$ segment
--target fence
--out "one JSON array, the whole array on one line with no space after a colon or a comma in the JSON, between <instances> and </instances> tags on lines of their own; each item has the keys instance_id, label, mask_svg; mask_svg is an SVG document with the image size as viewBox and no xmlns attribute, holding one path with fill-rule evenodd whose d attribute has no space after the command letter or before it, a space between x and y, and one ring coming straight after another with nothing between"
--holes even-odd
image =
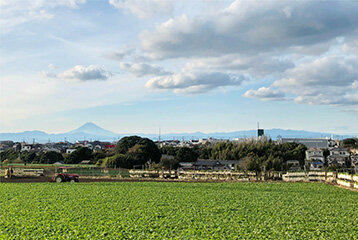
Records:
<instances>
[{"instance_id":1,"label":"fence","mask_svg":"<svg viewBox=\"0 0 358 240\"><path fill-rule=\"evenodd\" d=\"M288 172L282 175L282 180L285 181L291 182L306 181L320 181L333 182L334 180L334 175L336 175L332 172L308 171L310 172Z\"/></svg>"},{"instance_id":2,"label":"fence","mask_svg":"<svg viewBox=\"0 0 358 240\"><path fill-rule=\"evenodd\" d=\"M302 181L320 181L329 183L333 183L341 186L353 189L358 189L358 175L354 174L345 173L327 172L290 172L292 173L287 173L282 176L283 181L293 182Z\"/></svg>"},{"instance_id":3,"label":"fence","mask_svg":"<svg viewBox=\"0 0 358 240\"><path fill-rule=\"evenodd\" d=\"M151 170L138 170L116 169L93 167L74 167L68 168L64 167L50 166L43 168L36 168L33 166L26 167L12 166L13 171L12 176L17 177L28 177L51 176L58 172L62 172L76 174L83 178L119 178L142 179L176 179L186 181L252 181L281 180L288 182L303 182L318 181L337 184L346 187L354 189L358 189L358 175L345 173L327 172L316 171L302 172L289 172L285 173L279 172L267 172L263 173L255 172L218 171L181 171ZM0 169L0 176L5 176L5 170L10 168L7 166L2 166Z\"/></svg>"},{"instance_id":4,"label":"fence","mask_svg":"<svg viewBox=\"0 0 358 240\"><path fill-rule=\"evenodd\" d=\"M6 169L12 169L13 171L12 176L17 177L33 177L46 176L51 177L55 175L55 173L59 173L61 172L80 175L82 177L112 177L125 178L130 177L128 170L124 169L114 169L94 167L61 167L50 165L52 166L38 166L37 168L33 166L0 166L0 176L5 176Z\"/></svg>"},{"instance_id":5,"label":"fence","mask_svg":"<svg viewBox=\"0 0 358 240\"><path fill-rule=\"evenodd\" d=\"M338 185L358 190L358 175L349 174L343 173L338 173L337 176L337 181L336 181Z\"/></svg>"}]
</instances>

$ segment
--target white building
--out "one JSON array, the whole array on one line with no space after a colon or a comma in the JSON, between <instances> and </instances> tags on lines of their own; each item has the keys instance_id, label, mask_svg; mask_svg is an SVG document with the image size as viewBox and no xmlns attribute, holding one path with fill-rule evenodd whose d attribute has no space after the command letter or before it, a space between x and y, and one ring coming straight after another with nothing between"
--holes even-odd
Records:
<instances>
[{"instance_id":1,"label":"white building","mask_svg":"<svg viewBox=\"0 0 358 240\"><path fill-rule=\"evenodd\" d=\"M69 148L71 149L66 149L66 154L70 154L74 152L75 151L77 150L73 148Z\"/></svg>"},{"instance_id":2,"label":"white building","mask_svg":"<svg viewBox=\"0 0 358 240\"><path fill-rule=\"evenodd\" d=\"M307 150L306 149L305 155L306 153L306 160L313 161L319 161L324 162L325 158L324 157L324 153L322 149L316 148L311 148Z\"/></svg>"},{"instance_id":3,"label":"white building","mask_svg":"<svg viewBox=\"0 0 358 240\"><path fill-rule=\"evenodd\" d=\"M31 145L22 145L21 148L21 152L26 151L31 151L32 147Z\"/></svg>"},{"instance_id":4,"label":"white building","mask_svg":"<svg viewBox=\"0 0 358 240\"><path fill-rule=\"evenodd\" d=\"M324 153L322 149L318 148L311 148L305 151L306 155L305 165L311 170L321 170L323 167L325 160Z\"/></svg>"}]
</instances>

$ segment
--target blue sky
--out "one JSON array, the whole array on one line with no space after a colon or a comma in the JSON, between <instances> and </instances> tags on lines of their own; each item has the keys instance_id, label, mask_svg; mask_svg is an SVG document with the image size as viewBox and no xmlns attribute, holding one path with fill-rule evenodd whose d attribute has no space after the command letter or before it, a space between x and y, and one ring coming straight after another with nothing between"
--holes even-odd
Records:
<instances>
[{"instance_id":1,"label":"blue sky","mask_svg":"<svg viewBox=\"0 0 358 240\"><path fill-rule=\"evenodd\" d=\"M110 130L121 133L156 133L160 127L163 133L184 132L215 132L254 129L258 120L264 128L300 129L338 133L358 133L358 3L353 1L272 1L237 0L233 1L105 0L101 1L87 0L0 0L0 132L13 132L38 129L53 133L68 131L90 121Z\"/></svg>"}]
</instances>

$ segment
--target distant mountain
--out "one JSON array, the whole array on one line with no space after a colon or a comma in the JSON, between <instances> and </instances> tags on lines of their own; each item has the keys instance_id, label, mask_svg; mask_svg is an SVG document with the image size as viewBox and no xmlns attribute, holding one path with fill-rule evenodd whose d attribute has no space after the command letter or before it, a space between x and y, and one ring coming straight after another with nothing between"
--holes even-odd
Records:
<instances>
[{"instance_id":1,"label":"distant mountain","mask_svg":"<svg viewBox=\"0 0 358 240\"><path fill-rule=\"evenodd\" d=\"M242 130L244 131L226 132L202 133L203 132L187 133L182 133L164 134L160 137L163 139L186 139L184 140L193 139L208 138L213 137L211 138L225 139L244 138L257 137L257 130ZM339 139L351 137L354 135L337 135L329 133L316 132L312 132L300 130L295 130L273 129L265 130L265 135L275 140L279 137L286 138L328 138L332 136ZM157 139L159 135L146 135L149 137Z\"/></svg>"},{"instance_id":2,"label":"distant mountain","mask_svg":"<svg viewBox=\"0 0 358 240\"><path fill-rule=\"evenodd\" d=\"M29 131L14 133L0 133L0 141L3 140L21 141L32 142L33 138L37 142L42 143L50 141L55 142L67 140L67 141L74 142L77 140L88 140L115 141L124 136L137 135L155 140L159 138L158 134L144 134L136 133L118 134L102 128L93 123L89 122L76 129L65 133L55 134L51 134L41 131ZM173 140L171 139L185 140L207 138L227 139L257 137L257 130L243 130L245 131L225 132L203 133L202 132L188 133L174 133L161 135L161 140ZM275 140L279 136L286 138L326 138L331 136L331 133L312 132L299 130L269 129L265 131L265 135ZM351 135L332 135L336 138L342 139L354 136L353 134Z\"/></svg>"},{"instance_id":3,"label":"distant mountain","mask_svg":"<svg viewBox=\"0 0 358 240\"><path fill-rule=\"evenodd\" d=\"M104 129L91 122L89 122L74 130L65 133L55 134L48 134L44 132L40 131L29 131L14 133L0 133L0 141L3 140L19 141L31 142L34 140L37 142L42 143L50 141L54 142L63 141L68 140L66 141L74 142L78 140L93 140L110 141L117 140L121 136L118 134Z\"/></svg>"},{"instance_id":4,"label":"distant mountain","mask_svg":"<svg viewBox=\"0 0 358 240\"><path fill-rule=\"evenodd\" d=\"M86 123L80 127L76 129L66 133L67 134L73 135L73 134L92 135L100 136L115 137L119 135L115 133L104 129L91 122L87 122L89 123Z\"/></svg>"}]
</instances>

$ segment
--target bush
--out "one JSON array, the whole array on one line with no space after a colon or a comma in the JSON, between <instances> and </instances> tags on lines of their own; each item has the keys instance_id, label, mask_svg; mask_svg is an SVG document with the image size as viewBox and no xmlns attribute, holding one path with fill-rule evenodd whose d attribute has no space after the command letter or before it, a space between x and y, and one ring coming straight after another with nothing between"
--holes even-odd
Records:
<instances>
[{"instance_id":1,"label":"bush","mask_svg":"<svg viewBox=\"0 0 358 240\"><path fill-rule=\"evenodd\" d=\"M177 159L173 158L163 158L161 162L161 164L164 168L169 169L177 169L179 166L179 161Z\"/></svg>"}]
</instances>

